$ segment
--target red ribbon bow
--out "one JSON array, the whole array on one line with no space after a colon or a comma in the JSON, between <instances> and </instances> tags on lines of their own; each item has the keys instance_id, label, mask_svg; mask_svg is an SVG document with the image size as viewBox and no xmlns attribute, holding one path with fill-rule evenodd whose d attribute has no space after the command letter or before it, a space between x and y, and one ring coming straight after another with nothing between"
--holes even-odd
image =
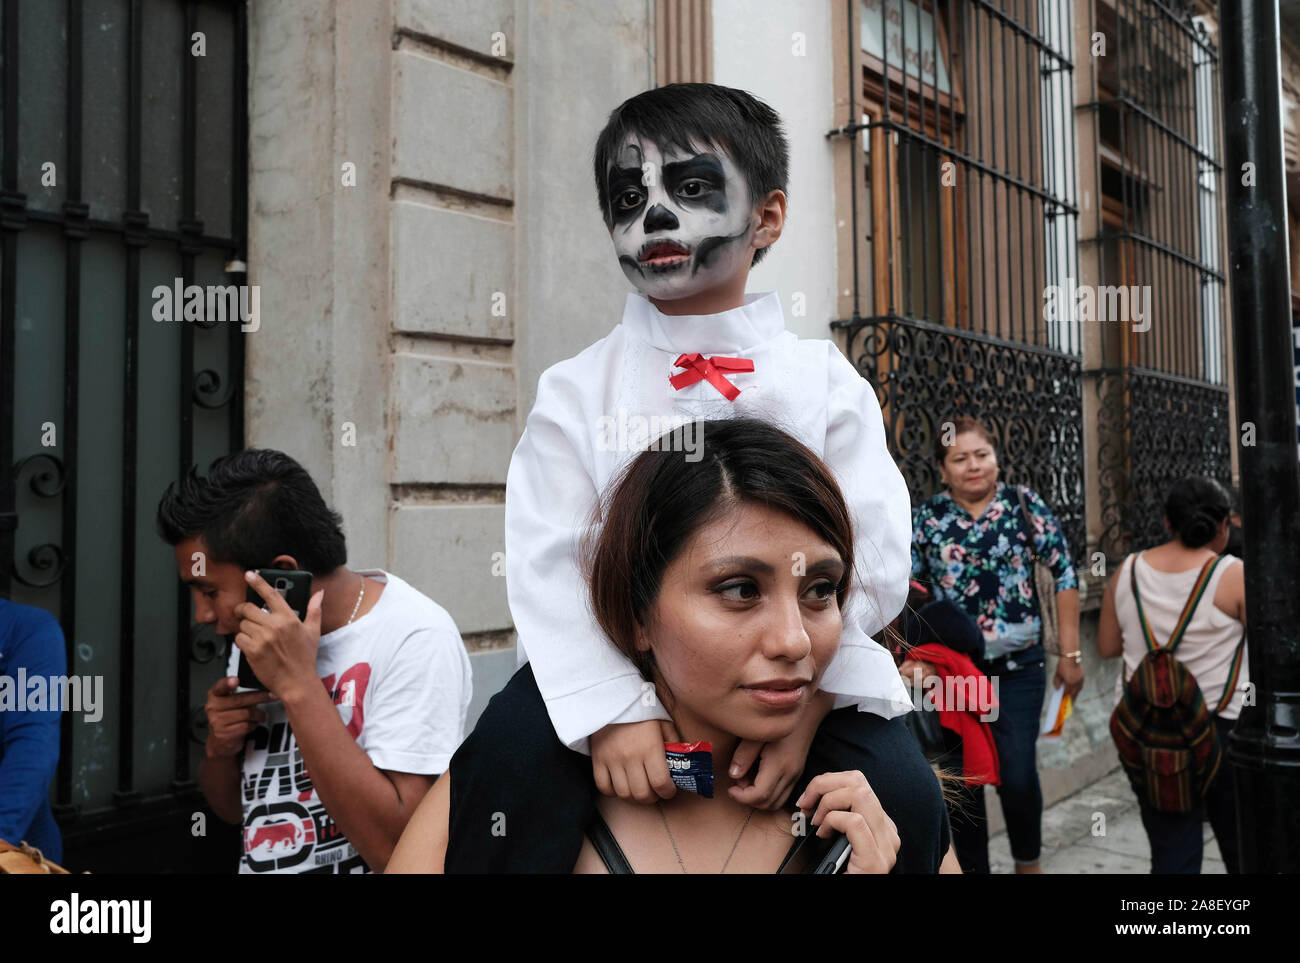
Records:
<instances>
[{"instance_id":1,"label":"red ribbon bow","mask_svg":"<svg viewBox=\"0 0 1300 963\"><path fill-rule=\"evenodd\" d=\"M688 369L669 378L671 384L677 391L705 379L730 401L734 401L741 391L723 376L722 371L751 372L755 369L751 359L714 356L707 358L698 353L681 354L674 363L674 367L682 367Z\"/></svg>"}]
</instances>

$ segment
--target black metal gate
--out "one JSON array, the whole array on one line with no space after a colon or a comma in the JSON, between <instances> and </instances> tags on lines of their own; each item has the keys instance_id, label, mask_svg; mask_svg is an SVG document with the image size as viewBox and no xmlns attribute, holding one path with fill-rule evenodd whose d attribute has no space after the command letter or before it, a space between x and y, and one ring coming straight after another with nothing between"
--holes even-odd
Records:
<instances>
[{"instance_id":1,"label":"black metal gate","mask_svg":"<svg viewBox=\"0 0 1300 963\"><path fill-rule=\"evenodd\" d=\"M67 640L68 674L103 677L106 708L98 724L65 712L54 803L65 838L65 863L75 871L235 869L235 836L208 814L206 828L191 817L203 808L194 780L205 690L221 672L224 640L192 629L189 598L177 578L171 550L153 532L154 509L165 485L188 468L243 446L243 339L239 325L205 317L156 321L161 289L243 283L247 206L246 11L243 0L3 0L3 188L0 192L0 463L14 466L0 486L0 590L13 601L45 608L58 617Z\"/></svg>"}]
</instances>

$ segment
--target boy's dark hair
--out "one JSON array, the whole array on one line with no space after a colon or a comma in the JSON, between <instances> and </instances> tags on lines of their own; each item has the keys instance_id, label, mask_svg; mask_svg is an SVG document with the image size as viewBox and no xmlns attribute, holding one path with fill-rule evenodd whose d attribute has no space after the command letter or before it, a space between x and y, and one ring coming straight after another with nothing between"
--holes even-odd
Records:
<instances>
[{"instance_id":1,"label":"boy's dark hair","mask_svg":"<svg viewBox=\"0 0 1300 963\"><path fill-rule=\"evenodd\" d=\"M159 503L156 522L159 535L172 547L188 537L201 537L212 561L237 564L247 569L267 567L277 555L288 554L314 576L326 576L347 562L341 516L329 509L308 472L291 457L277 450L249 449L221 457L212 463L207 478L200 478L192 466L186 476L168 486Z\"/></svg>"},{"instance_id":2,"label":"boy's dark hair","mask_svg":"<svg viewBox=\"0 0 1300 963\"><path fill-rule=\"evenodd\" d=\"M612 111L606 125L597 138L594 155L594 171L601 213L607 224L611 222L606 180L608 168L624 137L635 133L660 145L673 146L684 151L694 151L711 144L726 150L748 182L752 205L757 205L772 189L787 193L789 147L777 112L745 91L712 84L698 83L677 83L649 90L630 98ZM758 264L771 246L756 250L752 264Z\"/></svg>"}]
</instances>

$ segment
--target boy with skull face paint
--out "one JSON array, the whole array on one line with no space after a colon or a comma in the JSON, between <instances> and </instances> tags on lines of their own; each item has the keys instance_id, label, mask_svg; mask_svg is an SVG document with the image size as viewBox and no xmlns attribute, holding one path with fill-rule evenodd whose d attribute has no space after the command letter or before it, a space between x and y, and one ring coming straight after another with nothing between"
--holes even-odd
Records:
<instances>
[{"instance_id":1,"label":"boy with skull face paint","mask_svg":"<svg viewBox=\"0 0 1300 963\"><path fill-rule=\"evenodd\" d=\"M677 741L666 714L631 663L604 637L588 607L578 548L599 493L650 437L628 438L611 423L641 425L733 416L765 417L802 441L834 470L854 519L857 559L841 642L800 729L777 744L741 743L732 760L714 760L736 775L758 771L729 790L739 802L773 809L817 772L868 768L864 717L849 707L892 720L912 707L889 652L870 639L904 607L910 574L911 511L907 486L886 448L882 416L874 391L829 340L802 340L787 330L777 294L745 294L748 270L781 234L789 151L775 111L743 91L706 84L675 84L642 93L616 108L598 139L594 156L598 198L620 265L638 293L628 295L622 322L609 336L542 374L535 403L508 470L505 514L508 599L518 634L520 662L530 662L490 704L469 740L478 759L489 745L510 747L492 766L452 764L447 871L570 871L582 843L581 821L551 815L593 808L592 773L603 792L650 801L673 794L663 743ZM486 830L502 812L510 821L506 834Z\"/></svg>"}]
</instances>

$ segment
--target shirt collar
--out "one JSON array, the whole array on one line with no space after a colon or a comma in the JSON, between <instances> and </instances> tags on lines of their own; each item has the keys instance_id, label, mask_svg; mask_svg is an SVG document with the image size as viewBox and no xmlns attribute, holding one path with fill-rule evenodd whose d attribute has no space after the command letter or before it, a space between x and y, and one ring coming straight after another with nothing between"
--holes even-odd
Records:
<instances>
[{"instance_id":1,"label":"shirt collar","mask_svg":"<svg viewBox=\"0 0 1300 963\"><path fill-rule=\"evenodd\" d=\"M959 505L954 500L949 489L943 488L936 497L940 505L946 505L946 510L955 513L959 512L970 517L968 513ZM993 497L985 508L984 512L979 518L983 518L993 504L999 502L1009 505L1010 500L1007 494L1007 485L1005 481L999 480ZM972 521L978 522L980 520L972 517Z\"/></svg>"},{"instance_id":2,"label":"shirt collar","mask_svg":"<svg viewBox=\"0 0 1300 963\"><path fill-rule=\"evenodd\" d=\"M741 353L773 339L786 329L780 300L776 292L746 293L742 306L715 314L674 316L662 314L644 294L633 292L628 294L622 322L632 336L670 353L732 354Z\"/></svg>"}]
</instances>

